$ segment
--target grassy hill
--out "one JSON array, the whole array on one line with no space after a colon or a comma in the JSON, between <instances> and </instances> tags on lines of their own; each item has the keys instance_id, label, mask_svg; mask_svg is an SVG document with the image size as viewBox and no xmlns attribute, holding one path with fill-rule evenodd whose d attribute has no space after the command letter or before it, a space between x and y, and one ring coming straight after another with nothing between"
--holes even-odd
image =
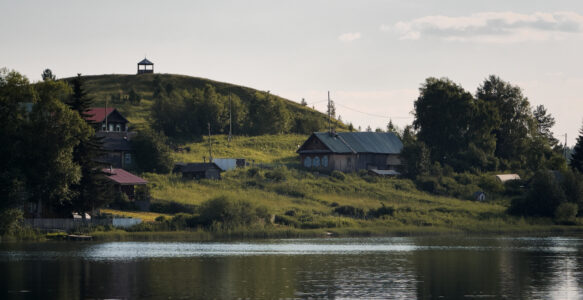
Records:
<instances>
[{"instance_id":1,"label":"grassy hill","mask_svg":"<svg viewBox=\"0 0 583 300\"><path fill-rule=\"evenodd\" d=\"M182 75L167 74L115 75L99 75L83 76L85 82L84 86L88 95L94 99L96 106L104 106L107 100L109 106L118 108L128 119L136 129L148 125L155 87L154 83L157 77L163 87L171 86L173 90L191 92L197 89L202 89L208 85L214 87L217 93L225 95L231 94L239 97L244 104L252 101L256 93L266 96L267 92L243 86L201 78ZM308 117L320 118L326 125L327 116L309 107L275 95L269 95L284 102L287 110L294 116L302 115ZM138 93L142 99L140 103L136 105L122 101L115 102L111 101L112 96L127 96L133 90ZM341 130L347 130L346 125L334 120L335 127ZM74 78L67 78L63 80L70 81Z\"/></svg>"}]
</instances>

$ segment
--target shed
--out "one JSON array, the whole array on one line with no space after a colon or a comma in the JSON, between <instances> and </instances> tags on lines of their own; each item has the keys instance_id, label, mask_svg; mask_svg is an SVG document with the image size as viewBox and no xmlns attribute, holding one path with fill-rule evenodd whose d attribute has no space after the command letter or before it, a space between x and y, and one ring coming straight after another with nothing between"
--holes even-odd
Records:
<instances>
[{"instance_id":1,"label":"shed","mask_svg":"<svg viewBox=\"0 0 583 300\"><path fill-rule=\"evenodd\" d=\"M521 179L519 175L517 174L499 174L495 176L499 182L504 183L508 181L516 180L520 180Z\"/></svg>"},{"instance_id":2,"label":"shed","mask_svg":"<svg viewBox=\"0 0 583 300\"><path fill-rule=\"evenodd\" d=\"M221 179L221 172L224 172L217 164L213 163L179 163L175 165L174 171L182 173L183 178L193 178L200 179L204 178L209 179Z\"/></svg>"},{"instance_id":3,"label":"shed","mask_svg":"<svg viewBox=\"0 0 583 300\"><path fill-rule=\"evenodd\" d=\"M148 182L144 179L129 172L122 169L114 168L106 168L101 170L104 172L108 180L110 180L114 185L120 191L126 194L130 200L135 200L135 185L146 185Z\"/></svg>"}]
</instances>

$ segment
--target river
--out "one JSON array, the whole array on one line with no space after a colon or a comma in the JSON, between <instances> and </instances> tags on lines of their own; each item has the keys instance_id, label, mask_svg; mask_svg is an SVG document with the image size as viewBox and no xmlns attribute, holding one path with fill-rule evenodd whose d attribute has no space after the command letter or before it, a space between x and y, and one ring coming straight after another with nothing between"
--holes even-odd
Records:
<instances>
[{"instance_id":1,"label":"river","mask_svg":"<svg viewBox=\"0 0 583 300\"><path fill-rule=\"evenodd\" d=\"M0 299L245 299L314 298L337 299L440 299L583 299L583 238L571 237L498 237L436 236L428 237L286 239L195 243L165 242L75 242L7 243L0 244Z\"/></svg>"}]
</instances>

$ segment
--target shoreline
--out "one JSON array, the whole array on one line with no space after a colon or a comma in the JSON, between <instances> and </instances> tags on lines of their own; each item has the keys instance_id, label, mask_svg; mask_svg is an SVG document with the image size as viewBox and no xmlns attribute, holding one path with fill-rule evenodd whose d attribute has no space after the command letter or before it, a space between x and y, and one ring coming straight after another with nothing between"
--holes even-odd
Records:
<instances>
[{"instance_id":1,"label":"shoreline","mask_svg":"<svg viewBox=\"0 0 583 300\"><path fill-rule=\"evenodd\" d=\"M583 237L583 226L573 226L555 225L551 226L539 225L532 225L519 228L501 228L489 230L477 230L454 228L432 227L434 228L420 227L380 228L351 228L319 229L299 229L291 228L246 230L241 229L226 231L189 230L167 231L134 231L118 230L85 232L84 234L91 236L93 242L136 242L140 241L173 242L205 242L231 240L263 240L270 239L323 238L372 237L400 237L445 236L450 235L463 237L468 236L477 237L482 236L486 237L499 236L518 237L579 236ZM66 240L65 235L57 235L49 236L48 234L39 232L33 236L29 233L25 236L7 236L0 238L0 243L23 242L50 242L54 241L79 243L79 241Z\"/></svg>"}]
</instances>

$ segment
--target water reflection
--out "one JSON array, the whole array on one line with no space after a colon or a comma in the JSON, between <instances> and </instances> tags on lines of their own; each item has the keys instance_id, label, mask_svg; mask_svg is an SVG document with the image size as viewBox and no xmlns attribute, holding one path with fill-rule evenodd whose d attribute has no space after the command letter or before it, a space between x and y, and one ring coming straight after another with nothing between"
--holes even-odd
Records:
<instances>
[{"instance_id":1,"label":"water reflection","mask_svg":"<svg viewBox=\"0 0 583 300\"><path fill-rule=\"evenodd\" d=\"M371 238L275 240L252 242L204 243L75 243L4 244L0 246L0 299L68 299L91 298L142 299L175 298L196 299L225 298L363 298L371 299L460 298L559 299L577 299L583 297L583 240L576 238L490 238L425 237L421 238Z\"/></svg>"}]
</instances>

